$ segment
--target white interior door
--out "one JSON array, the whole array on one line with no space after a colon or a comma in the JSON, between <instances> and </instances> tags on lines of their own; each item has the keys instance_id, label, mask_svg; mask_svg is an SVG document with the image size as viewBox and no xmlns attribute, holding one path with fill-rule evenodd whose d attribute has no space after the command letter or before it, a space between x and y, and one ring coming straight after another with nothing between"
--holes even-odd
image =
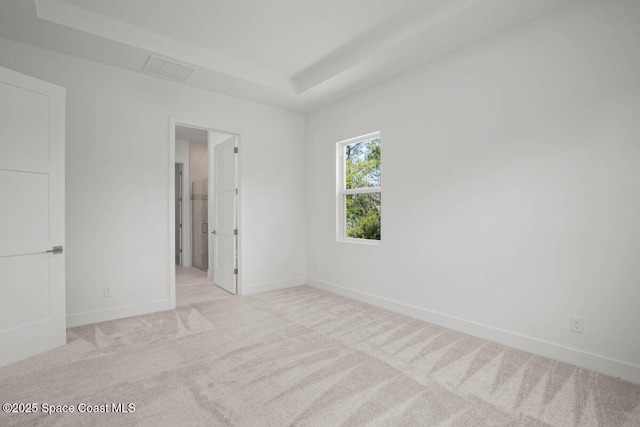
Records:
<instances>
[{"instance_id":1,"label":"white interior door","mask_svg":"<svg viewBox=\"0 0 640 427\"><path fill-rule=\"evenodd\" d=\"M236 136L214 146L214 206L213 255L213 278L215 284L233 294L237 294L237 239L238 235L237 222L237 183Z\"/></svg>"},{"instance_id":2,"label":"white interior door","mask_svg":"<svg viewBox=\"0 0 640 427\"><path fill-rule=\"evenodd\" d=\"M65 89L1 67L0 69L0 367L65 344L66 340L65 295L65 256L61 249L51 253L54 246L64 247L64 187Z\"/></svg>"}]
</instances>

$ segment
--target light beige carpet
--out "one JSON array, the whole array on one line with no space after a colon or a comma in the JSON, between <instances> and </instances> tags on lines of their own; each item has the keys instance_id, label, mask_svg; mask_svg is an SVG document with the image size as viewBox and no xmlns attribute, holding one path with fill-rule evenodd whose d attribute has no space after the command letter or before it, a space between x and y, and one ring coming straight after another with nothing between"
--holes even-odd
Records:
<instances>
[{"instance_id":1,"label":"light beige carpet","mask_svg":"<svg viewBox=\"0 0 640 427\"><path fill-rule=\"evenodd\" d=\"M2 402L31 402L61 405L135 403L134 413L0 414L0 425L57 426L79 425L158 426L360 426L640 426L640 386L462 334L305 286L242 298L232 297L179 307L176 310L69 329L67 346L22 362L0 369L0 394Z\"/></svg>"}]
</instances>

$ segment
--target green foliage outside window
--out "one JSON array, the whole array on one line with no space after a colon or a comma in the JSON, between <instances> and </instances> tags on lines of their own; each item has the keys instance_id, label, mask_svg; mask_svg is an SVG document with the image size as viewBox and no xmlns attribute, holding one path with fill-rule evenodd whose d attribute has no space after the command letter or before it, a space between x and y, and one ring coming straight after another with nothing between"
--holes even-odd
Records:
<instances>
[{"instance_id":1,"label":"green foliage outside window","mask_svg":"<svg viewBox=\"0 0 640 427\"><path fill-rule=\"evenodd\" d=\"M369 140L365 140L356 144L345 146L345 185L346 189L381 187L381 142L379 137ZM346 237L375 240L380 240L381 236L380 219L381 193L376 191L370 193L350 194L346 196Z\"/></svg>"}]
</instances>

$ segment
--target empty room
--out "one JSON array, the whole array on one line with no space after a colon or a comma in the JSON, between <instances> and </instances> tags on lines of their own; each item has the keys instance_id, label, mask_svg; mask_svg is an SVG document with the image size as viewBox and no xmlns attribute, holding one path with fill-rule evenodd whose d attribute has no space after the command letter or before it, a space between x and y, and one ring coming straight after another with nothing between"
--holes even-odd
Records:
<instances>
[{"instance_id":1,"label":"empty room","mask_svg":"<svg viewBox=\"0 0 640 427\"><path fill-rule=\"evenodd\" d=\"M640 426L640 0L185 0L1 0L0 5L0 397L2 426L173 426Z\"/></svg>"}]
</instances>

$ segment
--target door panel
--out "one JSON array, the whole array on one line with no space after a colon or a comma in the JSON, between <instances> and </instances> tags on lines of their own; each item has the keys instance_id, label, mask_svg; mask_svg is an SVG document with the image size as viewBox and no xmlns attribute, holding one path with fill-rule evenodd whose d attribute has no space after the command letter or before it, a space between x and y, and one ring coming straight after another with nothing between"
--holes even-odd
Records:
<instances>
[{"instance_id":1,"label":"door panel","mask_svg":"<svg viewBox=\"0 0 640 427\"><path fill-rule=\"evenodd\" d=\"M27 87L19 87L21 81L7 81L3 79L0 83L0 97L3 101L0 105L0 115L2 122L0 129L0 140L5 142L0 145L0 168L11 166L20 170L35 170L47 168L49 158L49 131L48 127L49 113L49 100L47 94L31 90Z\"/></svg>"},{"instance_id":2,"label":"door panel","mask_svg":"<svg viewBox=\"0 0 640 427\"><path fill-rule=\"evenodd\" d=\"M48 211L49 205L49 189L48 174L41 173L23 172L0 170L0 200L12 202L2 204L2 211L0 225L0 235L4 242L25 242L37 240L48 240L49 236Z\"/></svg>"},{"instance_id":3,"label":"door panel","mask_svg":"<svg viewBox=\"0 0 640 427\"><path fill-rule=\"evenodd\" d=\"M40 322L47 319L49 314L49 297L48 293L49 285L49 275L48 254L41 254L37 255L23 255L0 258L0 269L3 273L3 278L9 283L20 283L20 286L11 287L5 286L0 287L0 300L13 302L5 306L0 312L0 324L4 330L9 330L31 322Z\"/></svg>"},{"instance_id":4,"label":"door panel","mask_svg":"<svg viewBox=\"0 0 640 427\"><path fill-rule=\"evenodd\" d=\"M0 367L65 344L66 340L65 295L65 255L48 252L54 246L64 246L64 155L65 100L64 89L13 71L0 67L0 201L0 311Z\"/></svg>"},{"instance_id":5,"label":"door panel","mask_svg":"<svg viewBox=\"0 0 640 427\"><path fill-rule=\"evenodd\" d=\"M225 142L216 146L219 160L216 164L215 171L215 181L216 191L220 191L235 190L236 183L235 168L235 158L233 149L235 148L235 138L232 138L229 143Z\"/></svg>"},{"instance_id":6,"label":"door panel","mask_svg":"<svg viewBox=\"0 0 640 427\"><path fill-rule=\"evenodd\" d=\"M231 235L216 234L214 241L214 249L215 253L214 260L214 283L231 293L235 294L235 275L234 271L235 265L235 236Z\"/></svg>"},{"instance_id":7,"label":"door panel","mask_svg":"<svg viewBox=\"0 0 640 427\"><path fill-rule=\"evenodd\" d=\"M235 228L235 211L234 207L235 199L235 189L232 190L218 191L216 200L217 206L216 228L221 230L223 235L225 231L232 233Z\"/></svg>"},{"instance_id":8,"label":"door panel","mask_svg":"<svg viewBox=\"0 0 640 427\"><path fill-rule=\"evenodd\" d=\"M219 144L214 147L215 198L214 203L214 251L213 255L214 263L214 283L232 294L237 294L237 275L235 271L237 267L237 228L237 168L235 148L237 139L233 137L228 140Z\"/></svg>"}]
</instances>

